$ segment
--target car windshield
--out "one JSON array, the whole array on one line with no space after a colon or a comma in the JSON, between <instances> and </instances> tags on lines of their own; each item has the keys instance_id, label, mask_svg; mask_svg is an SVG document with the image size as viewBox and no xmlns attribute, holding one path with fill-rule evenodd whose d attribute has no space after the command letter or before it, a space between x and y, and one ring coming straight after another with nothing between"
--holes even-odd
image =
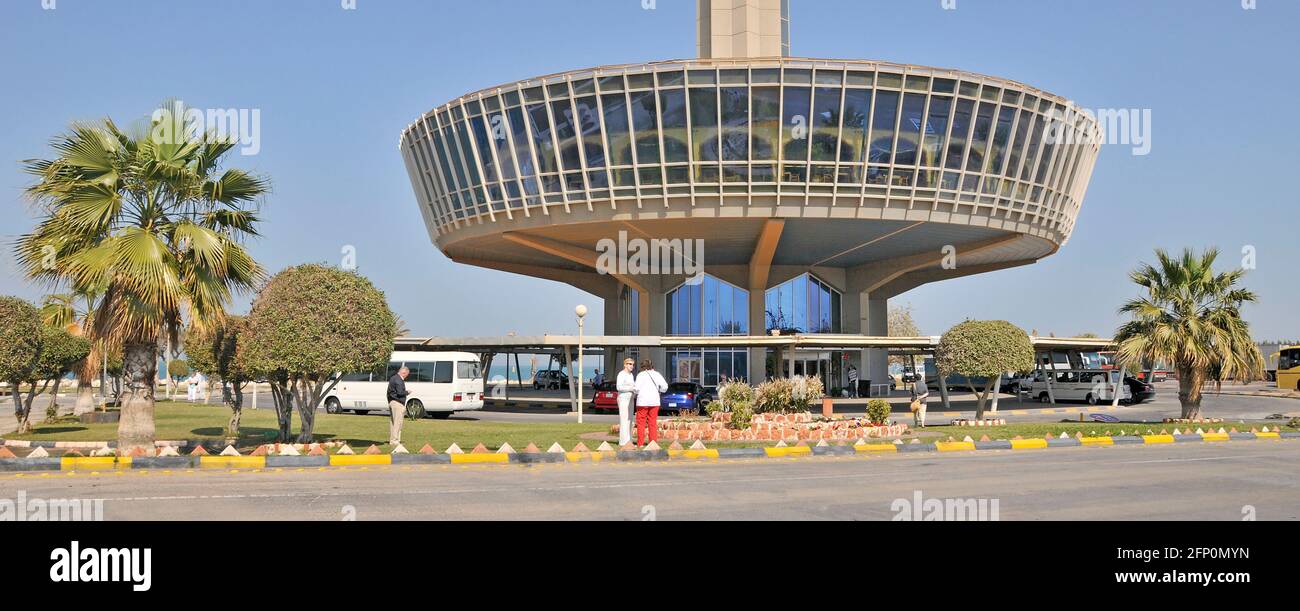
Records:
<instances>
[{"instance_id":1,"label":"car windshield","mask_svg":"<svg viewBox=\"0 0 1300 611\"><path fill-rule=\"evenodd\" d=\"M675 384L670 384L668 392L671 393L676 394L695 393L695 387L693 384L681 383L673 383Z\"/></svg>"}]
</instances>

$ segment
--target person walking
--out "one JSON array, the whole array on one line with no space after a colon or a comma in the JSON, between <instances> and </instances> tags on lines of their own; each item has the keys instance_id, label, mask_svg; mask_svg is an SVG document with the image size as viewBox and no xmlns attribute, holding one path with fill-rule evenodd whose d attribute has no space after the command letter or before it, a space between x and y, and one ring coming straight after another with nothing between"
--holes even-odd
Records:
<instances>
[{"instance_id":1,"label":"person walking","mask_svg":"<svg viewBox=\"0 0 1300 611\"><path fill-rule=\"evenodd\" d=\"M390 410L390 445L397 445L401 443L401 435L403 420L405 416L406 400L409 394L405 386L405 380L409 375L409 368L403 365L389 380L387 391L387 398Z\"/></svg>"},{"instance_id":2,"label":"person walking","mask_svg":"<svg viewBox=\"0 0 1300 611\"><path fill-rule=\"evenodd\" d=\"M918 372L912 390L911 410L914 416L914 423L917 428L925 428L926 413L928 405L929 390L923 372Z\"/></svg>"},{"instance_id":3,"label":"person walking","mask_svg":"<svg viewBox=\"0 0 1300 611\"><path fill-rule=\"evenodd\" d=\"M660 393L667 391L668 385L665 379L655 370L652 362L648 359L641 362L641 372L637 375L635 383L636 391L636 400L637 445L639 450L647 444L647 439L657 442L657 417L661 402Z\"/></svg>"},{"instance_id":4,"label":"person walking","mask_svg":"<svg viewBox=\"0 0 1300 611\"><path fill-rule=\"evenodd\" d=\"M634 374L635 362L632 358L626 358L623 363L623 369L616 375L616 389L618 393L619 427L619 446L625 446L631 443L631 436L634 423L633 419L634 401L636 386L636 379Z\"/></svg>"}]
</instances>

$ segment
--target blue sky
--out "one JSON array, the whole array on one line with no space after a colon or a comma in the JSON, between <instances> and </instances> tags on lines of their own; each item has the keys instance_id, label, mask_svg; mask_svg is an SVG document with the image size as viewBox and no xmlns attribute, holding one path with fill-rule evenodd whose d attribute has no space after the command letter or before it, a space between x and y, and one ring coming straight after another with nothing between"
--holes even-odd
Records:
<instances>
[{"instance_id":1,"label":"blue sky","mask_svg":"<svg viewBox=\"0 0 1300 611\"><path fill-rule=\"evenodd\" d=\"M60 0L48 11L39 0L6 0L0 10L0 241L0 292L37 300L43 293L15 272L8 245L33 224L21 191L29 182L18 161L50 154L46 143L72 120L111 116L121 124L143 118L163 99L179 98L196 107L261 109L262 151L231 163L272 177L274 190L264 209L263 237L252 244L254 255L272 271L300 262L339 262L344 246L355 246L360 270L377 284L416 334L457 336L572 332L575 303L593 306L592 328L601 329L599 300L565 285L453 264L430 244L396 146L399 132L421 113L471 90L553 72L605 64L692 57L694 53L694 0L658 0L646 11L641 0L356 0L356 10L344 10L339 0ZM1152 151L1139 158L1120 145L1105 146L1071 242L1037 265L921 287L896 299L913 305L923 333L937 334L967 317L1005 319L1046 334L1110 333L1120 321L1115 308L1136 293L1126 275L1156 247L1219 246L1226 264L1237 266L1244 246L1254 247L1258 266L1246 279L1262 300L1247 312L1258 339L1299 336L1300 204L1294 182L1300 165L1300 130L1293 115L1298 92L1300 1L1258 0L1255 10L1243 10L1241 0L957 0L957 10L943 10L940 0L792 0L792 50L797 56L875 59L958 68L1015 79L1073 99L1086 108L1150 108L1153 119Z\"/></svg>"}]
</instances>

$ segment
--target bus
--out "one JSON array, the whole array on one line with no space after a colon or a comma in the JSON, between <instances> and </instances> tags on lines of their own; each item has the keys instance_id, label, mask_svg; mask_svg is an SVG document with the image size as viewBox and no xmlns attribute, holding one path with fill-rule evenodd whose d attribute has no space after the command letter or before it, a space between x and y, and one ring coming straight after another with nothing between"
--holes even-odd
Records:
<instances>
[{"instance_id":1,"label":"bus","mask_svg":"<svg viewBox=\"0 0 1300 611\"><path fill-rule=\"evenodd\" d=\"M1115 396L1115 386L1119 385L1119 403L1130 404L1135 400L1127 383L1119 384L1120 372L1113 369L1057 369L1048 371L1040 371L1020 384L1020 389L1043 403L1047 403L1054 399L1058 401L1084 401L1091 405L1112 402ZM1050 391L1046 376L1051 376Z\"/></svg>"},{"instance_id":2,"label":"bus","mask_svg":"<svg viewBox=\"0 0 1300 611\"><path fill-rule=\"evenodd\" d=\"M1277 386L1279 389L1300 390L1300 346L1287 346L1280 349L1276 373Z\"/></svg>"},{"instance_id":3,"label":"bus","mask_svg":"<svg viewBox=\"0 0 1300 611\"><path fill-rule=\"evenodd\" d=\"M484 405L484 379L480 360L475 354L461 352L433 352L400 351L393 352L387 365L370 372L343 373L338 383L323 399L322 403L327 413L336 414L346 411L362 414L374 411L388 411L387 392L388 381L404 365L410 370L406 383L408 394L406 409L408 416L446 418L459 411L481 410Z\"/></svg>"}]
</instances>

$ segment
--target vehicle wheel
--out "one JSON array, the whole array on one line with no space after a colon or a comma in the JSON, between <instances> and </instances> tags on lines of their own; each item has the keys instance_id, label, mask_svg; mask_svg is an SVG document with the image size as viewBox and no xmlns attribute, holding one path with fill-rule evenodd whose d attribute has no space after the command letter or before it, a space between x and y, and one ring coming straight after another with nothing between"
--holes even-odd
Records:
<instances>
[{"instance_id":1,"label":"vehicle wheel","mask_svg":"<svg viewBox=\"0 0 1300 611\"><path fill-rule=\"evenodd\" d=\"M1086 398L1087 404L1094 406L1098 405L1099 401L1095 394L1089 393Z\"/></svg>"},{"instance_id":2,"label":"vehicle wheel","mask_svg":"<svg viewBox=\"0 0 1300 611\"><path fill-rule=\"evenodd\" d=\"M443 420L449 419L454 412L446 412L441 411L437 412L433 412L430 414L434 419Z\"/></svg>"},{"instance_id":3,"label":"vehicle wheel","mask_svg":"<svg viewBox=\"0 0 1300 611\"><path fill-rule=\"evenodd\" d=\"M339 400L334 397L328 397L325 402L325 409L328 414L338 414L342 412L341 406Z\"/></svg>"},{"instance_id":4,"label":"vehicle wheel","mask_svg":"<svg viewBox=\"0 0 1300 611\"><path fill-rule=\"evenodd\" d=\"M421 401L417 400L411 400L406 407L406 416L408 419L415 420L423 419L426 415L426 411Z\"/></svg>"},{"instance_id":5,"label":"vehicle wheel","mask_svg":"<svg viewBox=\"0 0 1300 611\"><path fill-rule=\"evenodd\" d=\"M1038 398L1040 403L1046 404L1051 402L1051 399L1048 393L1045 392L1040 394Z\"/></svg>"}]
</instances>

